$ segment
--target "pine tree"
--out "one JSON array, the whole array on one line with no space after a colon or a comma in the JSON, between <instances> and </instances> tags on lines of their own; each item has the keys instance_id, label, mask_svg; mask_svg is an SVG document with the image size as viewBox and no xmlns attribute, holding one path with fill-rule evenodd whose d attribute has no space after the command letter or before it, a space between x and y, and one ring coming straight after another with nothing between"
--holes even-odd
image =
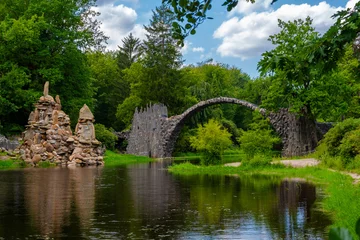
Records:
<instances>
[{"instance_id":1,"label":"pine tree","mask_svg":"<svg viewBox=\"0 0 360 240\"><path fill-rule=\"evenodd\" d=\"M135 62L139 59L143 52L142 45L140 39L135 37L130 32L129 36L125 37L122 41L122 46L118 46L119 50L118 49L117 59L118 65L120 69L124 69L128 68Z\"/></svg>"},{"instance_id":2,"label":"pine tree","mask_svg":"<svg viewBox=\"0 0 360 240\"><path fill-rule=\"evenodd\" d=\"M144 50L146 54L145 60L145 64L149 67L159 66L160 68L167 69L176 69L180 67L182 63L180 49L177 45L177 41L172 36L172 24L175 18L173 14L169 11L165 5L161 5L160 7L156 7L149 25L144 27L147 32L146 36L146 40L144 42Z\"/></svg>"}]
</instances>

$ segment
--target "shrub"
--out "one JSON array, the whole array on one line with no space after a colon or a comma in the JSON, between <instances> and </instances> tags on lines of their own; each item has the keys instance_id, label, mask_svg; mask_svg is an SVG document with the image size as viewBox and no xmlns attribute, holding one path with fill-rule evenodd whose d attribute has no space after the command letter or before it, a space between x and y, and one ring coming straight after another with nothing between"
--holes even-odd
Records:
<instances>
[{"instance_id":1,"label":"shrub","mask_svg":"<svg viewBox=\"0 0 360 240\"><path fill-rule=\"evenodd\" d=\"M231 135L226 129L222 129L221 125L217 122L215 120L211 119L203 128L200 124L198 128L196 136L190 137L191 146L197 150L203 153L202 161L201 162L205 165L209 165L220 164L222 159L222 155L225 149L229 148L232 144L231 138L230 140Z\"/></svg>"},{"instance_id":2,"label":"shrub","mask_svg":"<svg viewBox=\"0 0 360 240\"><path fill-rule=\"evenodd\" d=\"M118 137L114 134L103 125L101 124L95 124L96 137L102 144L106 146L107 149L113 150L115 149L115 145L117 138Z\"/></svg>"},{"instance_id":3,"label":"shrub","mask_svg":"<svg viewBox=\"0 0 360 240\"><path fill-rule=\"evenodd\" d=\"M346 134L356 129L360 126L360 119L356 119L350 118L351 119L347 119L342 122L337 124L327 132L323 139L321 140L317 149L318 155L326 155L335 156L339 155L340 156L341 147L340 146L342 142L342 141ZM346 154L348 147L344 146L342 148L343 154Z\"/></svg>"},{"instance_id":4,"label":"shrub","mask_svg":"<svg viewBox=\"0 0 360 240\"><path fill-rule=\"evenodd\" d=\"M360 167L360 125L360 119L349 119L337 124L331 129L328 132L321 141L317 149L317 157L321 159L324 164L329 167L340 169L349 168L356 168Z\"/></svg>"},{"instance_id":5,"label":"shrub","mask_svg":"<svg viewBox=\"0 0 360 240\"><path fill-rule=\"evenodd\" d=\"M255 156L257 154L270 154L272 150L274 144L276 144L280 142L281 141L279 137L273 136L271 130L248 130L250 131L245 131L243 132L241 137L238 139L240 143L241 148L248 157L251 158Z\"/></svg>"},{"instance_id":6,"label":"shrub","mask_svg":"<svg viewBox=\"0 0 360 240\"><path fill-rule=\"evenodd\" d=\"M264 118L257 110L253 114L253 123L249 124L250 130L241 132L241 136L237 139L240 143L240 147L247 156L249 158L253 158L256 154L265 155L270 155L274 145L281 143L281 139L274 134L270 124L269 120Z\"/></svg>"},{"instance_id":7,"label":"shrub","mask_svg":"<svg viewBox=\"0 0 360 240\"><path fill-rule=\"evenodd\" d=\"M256 168L257 167L262 167L269 166L271 163L272 159L271 155L265 154L255 154L253 157L253 158L246 160L242 161L242 166L252 167Z\"/></svg>"}]
</instances>

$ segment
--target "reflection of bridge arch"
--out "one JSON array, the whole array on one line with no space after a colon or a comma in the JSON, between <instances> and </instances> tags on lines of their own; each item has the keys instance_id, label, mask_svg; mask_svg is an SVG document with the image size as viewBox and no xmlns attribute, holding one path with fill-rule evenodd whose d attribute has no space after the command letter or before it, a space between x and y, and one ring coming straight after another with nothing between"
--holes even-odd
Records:
<instances>
[{"instance_id":1,"label":"reflection of bridge arch","mask_svg":"<svg viewBox=\"0 0 360 240\"><path fill-rule=\"evenodd\" d=\"M182 114L167 118L167 107L161 104L156 104L139 111L136 109L134 114L131 131L128 140L127 153L131 154L148 156L158 158L167 157L171 157L176 141L185 122L196 113L212 105L229 103L244 106L253 110L257 110L263 115L268 117L275 130L282 138L283 146L283 155L301 155L307 153L316 147L318 139L318 134L316 130L315 122L294 115L288 112L287 109L283 109L276 113L269 112L265 109L261 108L256 105L246 101L227 97L220 97L202 101L198 103L188 109Z\"/></svg>"}]
</instances>

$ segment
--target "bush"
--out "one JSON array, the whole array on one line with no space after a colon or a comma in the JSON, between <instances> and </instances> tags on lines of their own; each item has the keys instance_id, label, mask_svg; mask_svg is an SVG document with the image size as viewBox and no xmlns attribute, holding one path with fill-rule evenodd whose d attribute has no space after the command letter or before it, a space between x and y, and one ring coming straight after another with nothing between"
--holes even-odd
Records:
<instances>
[{"instance_id":1,"label":"bush","mask_svg":"<svg viewBox=\"0 0 360 240\"><path fill-rule=\"evenodd\" d=\"M351 168L351 169L360 167L360 119L349 119L337 124L331 129L328 132L321 141L317 149L317 157L322 160L325 165L332 168L340 169Z\"/></svg>"},{"instance_id":2,"label":"bush","mask_svg":"<svg viewBox=\"0 0 360 240\"><path fill-rule=\"evenodd\" d=\"M267 155L271 156L272 150L275 144L281 143L281 139L273 133L269 120L264 118L259 112L255 111L253 114L253 123L249 124L250 130L241 132L241 136L237 139L240 143L240 147L247 156L248 158L252 158L258 154L263 155Z\"/></svg>"},{"instance_id":3,"label":"bush","mask_svg":"<svg viewBox=\"0 0 360 240\"><path fill-rule=\"evenodd\" d=\"M241 149L243 150L246 155L250 158L254 157L257 154L270 155L273 148L273 145L278 143L281 141L279 137L276 137L272 135L272 131L270 130L250 130L248 131L244 131L239 139Z\"/></svg>"},{"instance_id":4,"label":"bush","mask_svg":"<svg viewBox=\"0 0 360 240\"><path fill-rule=\"evenodd\" d=\"M346 154L348 152L349 148L345 146L341 147L340 146L345 135L352 131L356 129L360 126L360 119L353 119L351 118L337 124L327 132L323 139L321 140L317 149L318 156L319 155L340 156L341 148L343 152L342 154Z\"/></svg>"},{"instance_id":5,"label":"bush","mask_svg":"<svg viewBox=\"0 0 360 240\"><path fill-rule=\"evenodd\" d=\"M203 155L201 163L205 165L209 165L220 164L222 159L222 155L225 149L229 148L232 144L231 138L230 140L231 135L226 129L222 129L221 125L217 122L215 120L211 119L203 128L200 124L198 128L196 136L193 136L190 138L191 146L197 150L202 152Z\"/></svg>"},{"instance_id":6,"label":"bush","mask_svg":"<svg viewBox=\"0 0 360 240\"><path fill-rule=\"evenodd\" d=\"M103 125L101 124L95 124L95 129L97 141L98 140L103 143L102 144L106 146L107 149L114 150L115 148L115 144L117 140L117 136L114 134Z\"/></svg>"},{"instance_id":7,"label":"bush","mask_svg":"<svg viewBox=\"0 0 360 240\"><path fill-rule=\"evenodd\" d=\"M271 164L272 159L271 155L265 154L255 154L252 159L244 160L242 162L242 166L258 168L256 167L263 167L270 166Z\"/></svg>"}]
</instances>

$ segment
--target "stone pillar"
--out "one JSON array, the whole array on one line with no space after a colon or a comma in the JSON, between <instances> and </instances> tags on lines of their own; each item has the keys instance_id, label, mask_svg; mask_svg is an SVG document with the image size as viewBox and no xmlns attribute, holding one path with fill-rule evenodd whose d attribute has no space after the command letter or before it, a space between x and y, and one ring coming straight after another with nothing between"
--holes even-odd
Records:
<instances>
[{"instance_id":1,"label":"stone pillar","mask_svg":"<svg viewBox=\"0 0 360 240\"><path fill-rule=\"evenodd\" d=\"M316 122L305 117L301 116L297 116L294 114L289 112L288 109L282 109L276 113L270 113L269 116L270 121L275 130L280 136L282 139L283 146L282 155L285 156L299 156L308 154L314 151L316 147L318 142L322 135L317 129Z\"/></svg>"},{"instance_id":2,"label":"stone pillar","mask_svg":"<svg viewBox=\"0 0 360 240\"><path fill-rule=\"evenodd\" d=\"M72 140L74 144L74 150L72 154L69 159L71 162L71 164L84 165L103 165L103 156L104 150L101 146L101 142L96 139L95 133L95 129L93 124L94 120L94 117L91 111L85 103L84 105L80 110L78 122L75 131L75 135Z\"/></svg>"}]
</instances>

